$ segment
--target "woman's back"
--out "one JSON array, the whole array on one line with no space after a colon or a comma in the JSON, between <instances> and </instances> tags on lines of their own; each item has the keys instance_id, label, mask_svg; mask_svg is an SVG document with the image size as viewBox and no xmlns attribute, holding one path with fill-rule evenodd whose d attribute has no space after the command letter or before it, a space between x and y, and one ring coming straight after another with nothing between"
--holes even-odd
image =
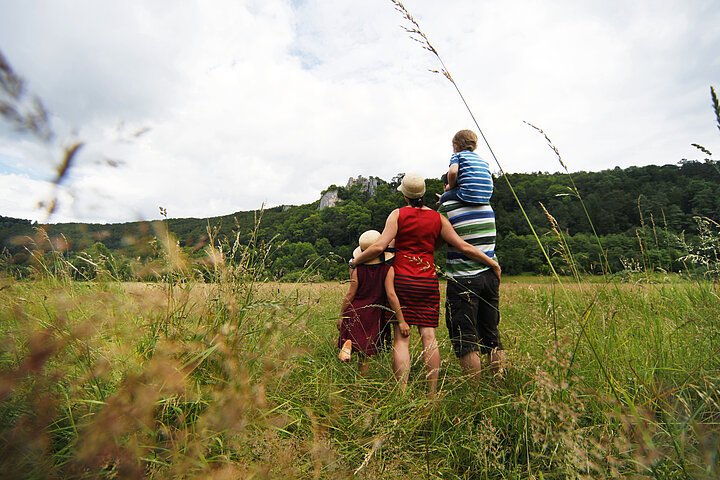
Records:
<instances>
[{"instance_id":1,"label":"woman's back","mask_svg":"<svg viewBox=\"0 0 720 480\"><path fill-rule=\"evenodd\" d=\"M399 209L398 214L398 226L395 241L396 254L394 264L396 274L427 277L435 276L434 249L442 227L440 216L435 210L407 206Z\"/></svg>"}]
</instances>

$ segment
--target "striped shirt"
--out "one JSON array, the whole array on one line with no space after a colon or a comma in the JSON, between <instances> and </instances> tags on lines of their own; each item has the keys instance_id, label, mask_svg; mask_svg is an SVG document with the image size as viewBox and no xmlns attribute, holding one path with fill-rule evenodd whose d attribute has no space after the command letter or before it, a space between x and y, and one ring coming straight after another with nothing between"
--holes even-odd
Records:
<instances>
[{"instance_id":1,"label":"striped shirt","mask_svg":"<svg viewBox=\"0 0 720 480\"><path fill-rule=\"evenodd\" d=\"M488 204L493 193L493 181L488 162L483 159L474 152L466 150L464 151L455 153L451 156L450 165L458 164L457 186L458 190L457 197L465 203L480 204Z\"/></svg>"},{"instance_id":2,"label":"striped shirt","mask_svg":"<svg viewBox=\"0 0 720 480\"><path fill-rule=\"evenodd\" d=\"M447 217L457 233L463 240L480 249L490 258L495 259L496 228L494 211L489 204L481 205L472 205L457 201L447 201L442 204L438 210L443 216ZM460 277L470 277L475 276L489 269L487 265L469 258L452 247L448 246L446 265L446 275L451 278Z\"/></svg>"}]
</instances>

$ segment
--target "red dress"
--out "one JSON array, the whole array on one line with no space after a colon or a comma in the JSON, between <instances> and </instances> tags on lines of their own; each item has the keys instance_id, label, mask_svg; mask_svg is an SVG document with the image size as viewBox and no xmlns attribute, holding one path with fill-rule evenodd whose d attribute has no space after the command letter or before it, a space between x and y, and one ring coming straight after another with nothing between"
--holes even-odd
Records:
<instances>
[{"instance_id":1,"label":"red dress","mask_svg":"<svg viewBox=\"0 0 720 480\"><path fill-rule=\"evenodd\" d=\"M399 299L405 320L408 324L426 327L438 327L440 296L434 261L434 249L442 227L440 215L435 210L416 208L407 206L399 209L398 230L395 239L396 254L394 259L395 279L394 286Z\"/></svg>"},{"instance_id":2,"label":"red dress","mask_svg":"<svg viewBox=\"0 0 720 480\"><path fill-rule=\"evenodd\" d=\"M369 265L358 265L356 269L358 280L358 287L354 299L343 313L344 319L341 326L338 344L339 349L347 338L352 340L353 351L359 351L369 356L376 354L379 348L383 346L385 333L390 331L383 328L386 322L384 314L387 302L384 284L386 276L391 265L382 263Z\"/></svg>"}]
</instances>

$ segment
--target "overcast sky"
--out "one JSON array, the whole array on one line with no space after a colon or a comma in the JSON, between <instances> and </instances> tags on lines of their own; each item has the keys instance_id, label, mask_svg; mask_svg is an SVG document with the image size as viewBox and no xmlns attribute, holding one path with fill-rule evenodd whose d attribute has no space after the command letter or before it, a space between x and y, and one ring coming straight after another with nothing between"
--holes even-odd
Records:
<instances>
[{"instance_id":1,"label":"overcast sky","mask_svg":"<svg viewBox=\"0 0 720 480\"><path fill-rule=\"evenodd\" d=\"M57 192L60 208L50 221L117 222L158 218L160 205L173 217L209 217L268 206L311 203L331 184L345 185L349 177L376 175L388 181L399 172L416 171L428 177L439 177L447 168L453 133L462 128L476 128L450 81L427 70L439 68L438 61L400 28L403 20L389 1L175 0L0 0L0 51L48 110L55 138L46 144L0 120L0 215L44 221L46 214L36 206L54 195L50 184L65 147L78 140L85 144ZM700 143L720 157L720 138L710 101L710 85L720 90L720 3L716 0L452 0L407 0L405 4L442 56L506 172L560 171L562 167L541 136L522 121L544 128L571 171L676 163L684 158L704 158L690 143ZM478 150L499 171L485 147Z\"/></svg>"}]
</instances>

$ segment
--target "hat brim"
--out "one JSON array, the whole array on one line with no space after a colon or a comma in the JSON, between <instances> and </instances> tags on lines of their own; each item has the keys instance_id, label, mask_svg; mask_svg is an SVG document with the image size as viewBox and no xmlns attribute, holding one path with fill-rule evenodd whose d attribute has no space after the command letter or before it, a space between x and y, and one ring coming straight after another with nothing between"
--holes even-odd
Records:
<instances>
[{"instance_id":1,"label":"hat brim","mask_svg":"<svg viewBox=\"0 0 720 480\"><path fill-rule=\"evenodd\" d=\"M385 251L382 255L385 261L381 260L381 256L376 257L362 263L368 265L387 262L394 257L394 253L389 252ZM353 251L352 255L353 259L357 258L362 252L361 248L359 246Z\"/></svg>"},{"instance_id":2,"label":"hat brim","mask_svg":"<svg viewBox=\"0 0 720 480\"><path fill-rule=\"evenodd\" d=\"M398 191L403 194L406 198L413 199L417 199L423 197L425 194L425 189L420 193L411 193L407 192L403 189L403 185L402 184L397 187L397 191Z\"/></svg>"}]
</instances>

